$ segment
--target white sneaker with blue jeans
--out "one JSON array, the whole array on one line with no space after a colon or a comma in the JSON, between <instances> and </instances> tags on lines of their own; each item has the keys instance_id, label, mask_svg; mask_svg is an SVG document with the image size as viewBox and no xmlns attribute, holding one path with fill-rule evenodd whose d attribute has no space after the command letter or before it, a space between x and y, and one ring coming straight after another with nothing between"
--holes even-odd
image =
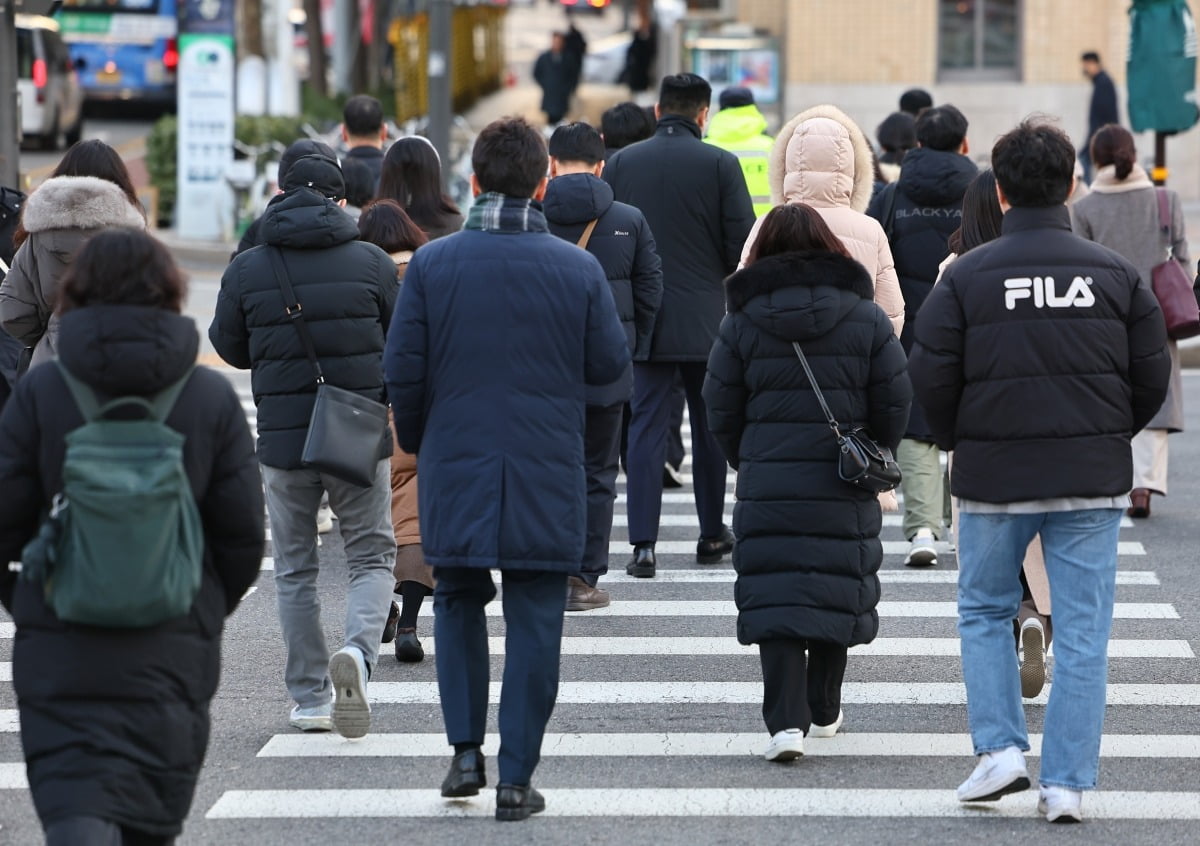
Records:
<instances>
[{"instance_id":1,"label":"white sneaker with blue jeans","mask_svg":"<svg viewBox=\"0 0 1200 846\"><path fill-rule=\"evenodd\" d=\"M1107 647L1112 621L1121 508L1107 508L1031 513L976 513L964 508L960 521L958 606L964 680L967 692L969 725L976 754L1011 748L1028 750L1028 735L1022 706L1018 660L1013 641L1012 621L1017 618L1022 595L1019 574L1026 549L1036 534L1041 534L1054 611L1056 654L1055 678L1045 715L1040 777L1042 785L1083 791L1096 787L1105 706L1107 675Z\"/></svg>"}]
</instances>

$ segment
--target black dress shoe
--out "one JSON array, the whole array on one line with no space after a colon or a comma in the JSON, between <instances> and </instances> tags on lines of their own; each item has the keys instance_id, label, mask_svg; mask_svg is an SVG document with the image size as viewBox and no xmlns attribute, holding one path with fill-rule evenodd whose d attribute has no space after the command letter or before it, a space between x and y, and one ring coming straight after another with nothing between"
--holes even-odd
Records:
<instances>
[{"instance_id":1,"label":"black dress shoe","mask_svg":"<svg viewBox=\"0 0 1200 846\"><path fill-rule=\"evenodd\" d=\"M535 789L530 786L522 786L502 784L497 786L496 819L502 821L518 821L526 819L532 815L544 811L546 807L544 797Z\"/></svg>"},{"instance_id":2,"label":"black dress shoe","mask_svg":"<svg viewBox=\"0 0 1200 846\"><path fill-rule=\"evenodd\" d=\"M735 538L731 530L727 527L723 527L721 534L714 538L701 538L697 543L696 562L702 564L713 564L720 563L724 556L732 552L734 547Z\"/></svg>"},{"instance_id":3,"label":"black dress shoe","mask_svg":"<svg viewBox=\"0 0 1200 846\"><path fill-rule=\"evenodd\" d=\"M627 574L637 578L654 578L656 569L656 561L653 545L646 544L635 547L633 558L626 568Z\"/></svg>"},{"instance_id":4,"label":"black dress shoe","mask_svg":"<svg viewBox=\"0 0 1200 846\"><path fill-rule=\"evenodd\" d=\"M467 797L478 795L480 789L486 785L485 757L479 748L466 750L454 756L448 773L441 787L441 796L451 798Z\"/></svg>"},{"instance_id":5,"label":"black dress shoe","mask_svg":"<svg viewBox=\"0 0 1200 846\"><path fill-rule=\"evenodd\" d=\"M411 629L397 630L395 649L396 660L403 663L414 663L421 662L424 657L423 646L417 637L415 628Z\"/></svg>"},{"instance_id":6,"label":"black dress shoe","mask_svg":"<svg viewBox=\"0 0 1200 846\"><path fill-rule=\"evenodd\" d=\"M399 620L400 610L398 604L393 601L390 605L389 613L387 618L381 639L382 643L390 643L395 639Z\"/></svg>"}]
</instances>

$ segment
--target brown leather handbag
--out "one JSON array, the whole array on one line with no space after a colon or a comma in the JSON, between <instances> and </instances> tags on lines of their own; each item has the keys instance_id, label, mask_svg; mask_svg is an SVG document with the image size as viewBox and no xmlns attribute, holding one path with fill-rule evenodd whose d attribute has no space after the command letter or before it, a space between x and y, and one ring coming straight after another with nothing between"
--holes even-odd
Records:
<instances>
[{"instance_id":1,"label":"brown leather handbag","mask_svg":"<svg viewBox=\"0 0 1200 846\"><path fill-rule=\"evenodd\" d=\"M1169 209L1169 196L1163 188L1156 188L1160 229L1165 245L1167 259L1152 269L1152 290L1158 300L1164 316L1168 335L1173 341L1200 335L1200 307L1191 280L1184 269L1174 257L1171 243L1171 223Z\"/></svg>"}]
</instances>

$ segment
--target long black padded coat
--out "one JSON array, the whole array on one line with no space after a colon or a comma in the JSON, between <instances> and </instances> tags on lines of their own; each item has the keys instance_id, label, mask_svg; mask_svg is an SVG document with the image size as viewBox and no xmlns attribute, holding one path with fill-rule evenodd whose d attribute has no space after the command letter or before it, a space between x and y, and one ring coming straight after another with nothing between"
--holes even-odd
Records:
<instances>
[{"instance_id":1,"label":"long black padded coat","mask_svg":"<svg viewBox=\"0 0 1200 846\"><path fill-rule=\"evenodd\" d=\"M197 367L165 423L185 436L183 460L204 526L204 566L201 589L188 615L148 629L107 629L63 623L45 603L41 587L0 569L0 600L17 625L13 651L13 683L18 699L22 742L33 801L44 824L72 816L97 816L156 836L174 837L188 813L210 735L209 705L219 681L222 626L260 571L264 532L261 481L244 412L229 382L215 371ZM199 339L193 320L161 309L131 306L93 306L67 312L62 319L58 354L66 368L105 397L152 395L179 379L196 360ZM0 562L17 561L61 486L66 434L84 423L55 364L44 363L22 377L0 420L0 488L5 494L0 513Z\"/></svg>"},{"instance_id":2,"label":"long black padded coat","mask_svg":"<svg viewBox=\"0 0 1200 846\"><path fill-rule=\"evenodd\" d=\"M873 280L860 264L839 254L787 253L761 260L726 280L728 310L710 357L703 391L710 428L738 476L733 522L739 642L747 644L776 639L809 639L849 646L871 642L878 630L881 510L876 496L837 477L837 444L791 344L799 341L836 419L843 424L866 425L879 441L895 449L904 433L912 395L902 348L885 313L873 302Z\"/></svg>"}]
</instances>

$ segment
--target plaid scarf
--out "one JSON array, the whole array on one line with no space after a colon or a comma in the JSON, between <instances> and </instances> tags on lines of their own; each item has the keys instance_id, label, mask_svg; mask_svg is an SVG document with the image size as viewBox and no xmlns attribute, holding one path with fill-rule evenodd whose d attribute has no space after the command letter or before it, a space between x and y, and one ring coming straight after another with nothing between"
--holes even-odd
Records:
<instances>
[{"instance_id":1,"label":"plaid scarf","mask_svg":"<svg viewBox=\"0 0 1200 846\"><path fill-rule=\"evenodd\" d=\"M548 232L548 227L541 206L530 199L523 199L489 191L478 196L469 211L464 229L506 233L535 232Z\"/></svg>"}]
</instances>

